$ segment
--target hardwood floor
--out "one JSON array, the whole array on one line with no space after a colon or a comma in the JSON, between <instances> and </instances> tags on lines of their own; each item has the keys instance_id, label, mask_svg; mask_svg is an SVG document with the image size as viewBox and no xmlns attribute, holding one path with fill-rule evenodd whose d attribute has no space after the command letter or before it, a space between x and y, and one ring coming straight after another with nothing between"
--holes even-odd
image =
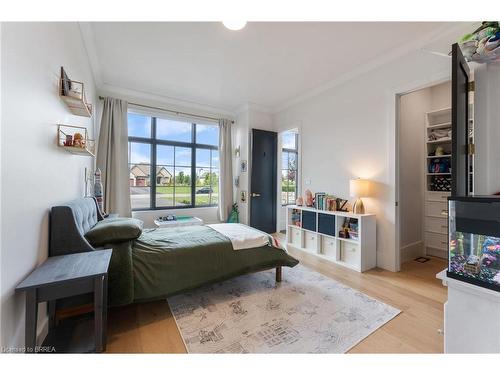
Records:
<instances>
[{"instance_id":1,"label":"hardwood floor","mask_svg":"<svg viewBox=\"0 0 500 375\"><path fill-rule=\"evenodd\" d=\"M329 277L402 310L401 314L376 331L350 350L350 353L443 353L443 337L437 331L443 327L443 304L446 300L447 292L434 275L446 267L445 260L434 258L424 264L413 261L402 264L402 271L398 273L375 269L362 274L355 272L302 252L290 250L291 254L299 259L302 265L309 267ZM163 300L110 309L108 321L108 336L107 353L186 353L183 342L167 303ZM283 268L283 277L286 278L288 268Z\"/></svg>"}]
</instances>

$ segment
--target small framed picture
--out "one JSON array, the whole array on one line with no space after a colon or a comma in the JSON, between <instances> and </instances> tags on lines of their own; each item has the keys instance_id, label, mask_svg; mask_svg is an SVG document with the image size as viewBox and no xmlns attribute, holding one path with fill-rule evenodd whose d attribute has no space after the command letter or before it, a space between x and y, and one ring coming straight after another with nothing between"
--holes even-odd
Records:
<instances>
[{"instance_id":1,"label":"small framed picture","mask_svg":"<svg viewBox=\"0 0 500 375\"><path fill-rule=\"evenodd\" d=\"M248 161L244 160L240 162L240 167L242 173L247 172L247 162Z\"/></svg>"}]
</instances>

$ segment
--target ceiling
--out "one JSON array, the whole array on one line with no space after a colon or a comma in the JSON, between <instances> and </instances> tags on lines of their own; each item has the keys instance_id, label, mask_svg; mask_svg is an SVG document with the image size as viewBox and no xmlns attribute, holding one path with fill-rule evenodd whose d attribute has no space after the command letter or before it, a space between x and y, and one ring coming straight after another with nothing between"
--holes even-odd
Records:
<instances>
[{"instance_id":1,"label":"ceiling","mask_svg":"<svg viewBox=\"0 0 500 375\"><path fill-rule=\"evenodd\" d=\"M241 31L230 31L219 22L167 22L159 23L125 22L86 23L87 32L84 38L99 85L139 91L170 98L231 111L249 103L273 110L308 92L348 74L354 70L413 46L419 41L433 38L444 30L457 26L452 23L429 22L387 23L381 22L365 23L318 23L294 22L250 23Z\"/></svg>"}]
</instances>

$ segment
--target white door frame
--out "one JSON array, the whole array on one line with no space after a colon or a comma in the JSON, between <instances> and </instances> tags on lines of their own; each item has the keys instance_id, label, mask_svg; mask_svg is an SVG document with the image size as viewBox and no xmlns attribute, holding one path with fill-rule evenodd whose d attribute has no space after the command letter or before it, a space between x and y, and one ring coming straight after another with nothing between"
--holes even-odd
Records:
<instances>
[{"instance_id":1,"label":"white door frame","mask_svg":"<svg viewBox=\"0 0 500 375\"><path fill-rule=\"evenodd\" d=\"M395 188L394 195L394 215L395 223L394 227L395 233L394 237L395 241L395 263L394 265L395 271L399 272L401 268L400 223L400 214L399 203L400 199L399 178L399 130L400 126L399 122L400 100L401 96L416 91L441 84L451 80L451 73L447 70L436 74L431 77L403 86L389 92L388 96L390 123L394 125L389 134L389 154L389 167L390 174L393 178Z\"/></svg>"}]
</instances>

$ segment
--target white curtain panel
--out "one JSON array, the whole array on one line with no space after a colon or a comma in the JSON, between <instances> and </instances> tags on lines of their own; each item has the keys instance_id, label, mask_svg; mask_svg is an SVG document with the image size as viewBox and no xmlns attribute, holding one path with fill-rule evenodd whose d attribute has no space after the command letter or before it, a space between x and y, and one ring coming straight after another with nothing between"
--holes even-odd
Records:
<instances>
[{"instance_id":1,"label":"white curtain panel","mask_svg":"<svg viewBox=\"0 0 500 375\"><path fill-rule=\"evenodd\" d=\"M122 100L106 97L104 101L97 151L97 158L96 162L97 166L101 170L104 196L104 209L106 213L116 213L124 217L131 217L131 209L129 183L128 148L127 109L127 102Z\"/></svg>"},{"instance_id":2,"label":"white curtain panel","mask_svg":"<svg viewBox=\"0 0 500 375\"><path fill-rule=\"evenodd\" d=\"M219 119L219 154L220 162L219 185L219 194L218 201L219 199L218 211L219 221L226 222L231 211L233 202L233 184L232 161L232 149L231 134L232 122L227 119Z\"/></svg>"}]
</instances>

